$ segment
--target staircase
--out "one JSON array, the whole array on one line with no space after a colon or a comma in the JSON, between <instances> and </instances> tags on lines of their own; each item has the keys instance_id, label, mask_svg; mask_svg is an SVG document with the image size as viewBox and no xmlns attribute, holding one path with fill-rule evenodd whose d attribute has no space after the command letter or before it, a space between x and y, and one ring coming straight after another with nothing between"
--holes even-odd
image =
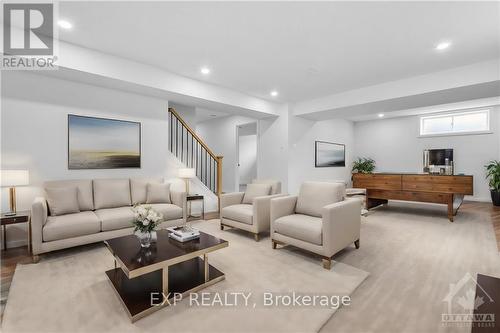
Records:
<instances>
[{"instance_id":1,"label":"staircase","mask_svg":"<svg viewBox=\"0 0 500 333\"><path fill-rule=\"evenodd\" d=\"M216 156L193 130L189 126L173 108L168 108L169 134L169 150L174 155L188 168L193 168L198 179L209 189L218 196L222 193L222 160L223 156Z\"/></svg>"}]
</instances>

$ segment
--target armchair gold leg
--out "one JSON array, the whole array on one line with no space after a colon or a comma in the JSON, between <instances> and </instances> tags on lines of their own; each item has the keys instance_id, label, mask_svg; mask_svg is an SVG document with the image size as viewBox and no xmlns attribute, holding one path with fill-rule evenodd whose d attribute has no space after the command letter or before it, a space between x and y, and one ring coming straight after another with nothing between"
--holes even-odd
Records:
<instances>
[{"instance_id":1,"label":"armchair gold leg","mask_svg":"<svg viewBox=\"0 0 500 333\"><path fill-rule=\"evenodd\" d=\"M33 255L32 258L32 262L34 263L38 263L40 260L39 255Z\"/></svg>"},{"instance_id":2,"label":"armchair gold leg","mask_svg":"<svg viewBox=\"0 0 500 333\"><path fill-rule=\"evenodd\" d=\"M224 230L224 225L222 224L220 224L220 230Z\"/></svg>"},{"instance_id":3,"label":"armchair gold leg","mask_svg":"<svg viewBox=\"0 0 500 333\"><path fill-rule=\"evenodd\" d=\"M325 269L330 270L331 268L331 258L323 258L322 260L324 270Z\"/></svg>"},{"instance_id":4,"label":"armchair gold leg","mask_svg":"<svg viewBox=\"0 0 500 333\"><path fill-rule=\"evenodd\" d=\"M359 239L355 241L354 244L356 249L359 249L360 247L360 240Z\"/></svg>"},{"instance_id":5,"label":"armchair gold leg","mask_svg":"<svg viewBox=\"0 0 500 333\"><path fill-rule=\"evenodd\" d=\"M254 238L256 242L257 241L258 242L260 238L259 239L259 234L254 234Z\"/></svg>"},{"instance_id":6,"label":"armchair gold leg","mask_svg":"<svg viewBox=\"0 0 500 333\"><path fill-rule=\"evenodd\" d=\"M277 244L273 239L272 241L272 249L276 249L277 248Z\"/></svg>"}]
</instances>

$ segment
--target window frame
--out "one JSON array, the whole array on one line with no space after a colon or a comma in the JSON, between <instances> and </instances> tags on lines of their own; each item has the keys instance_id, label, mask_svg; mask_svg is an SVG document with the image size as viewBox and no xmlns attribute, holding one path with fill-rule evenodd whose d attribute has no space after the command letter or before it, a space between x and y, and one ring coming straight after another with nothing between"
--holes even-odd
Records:
<instances>
[{"instance_id":1,"label":"window frame","mask_svg":"<svg viewBox=\"0 0 500 333\"><path fill-rule=\"evenodd\" d=\"M419 121L419 137L447 136L466 135L470 135L491 134L491 109L487 108L483 109L479 109L467 111L459 111L449 112L431 115L421 115ZM487 129L475 130L459 131L453 129L453 125L454 117L464 115L475 114L477 113L486 114L487 120ZM424 121L428 119L450 117L451 115L452 121L452 129L451 131L428 133L423 133Z\"/></svg>"}]
</instances>

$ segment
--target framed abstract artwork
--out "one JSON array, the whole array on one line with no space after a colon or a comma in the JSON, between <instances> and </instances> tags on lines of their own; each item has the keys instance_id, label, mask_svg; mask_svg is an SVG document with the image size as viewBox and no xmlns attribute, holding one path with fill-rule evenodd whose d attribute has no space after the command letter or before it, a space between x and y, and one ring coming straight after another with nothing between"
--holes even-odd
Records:
<instances>
[{"instance_id":1,"label":"framed abstract artwork","mask_svg":"<svg viewBox=\"0 0 500 333\"><path fill-rule=\"evenodd\" d=\"M345 144L340 144L321 141L315 141L315 167L345 167Z\"/></svg>"},{"instance_id":2,"label":"framed abstract artwork","mask_svg":"<svg viewBox=\"0 0 500 333\"><path fill-rule=\"evenodd\" d=\"M141 123L129 121L73 115L68 114L68 169L104 169L127 168L141 168Z\"/></svg>"}]
</instances>

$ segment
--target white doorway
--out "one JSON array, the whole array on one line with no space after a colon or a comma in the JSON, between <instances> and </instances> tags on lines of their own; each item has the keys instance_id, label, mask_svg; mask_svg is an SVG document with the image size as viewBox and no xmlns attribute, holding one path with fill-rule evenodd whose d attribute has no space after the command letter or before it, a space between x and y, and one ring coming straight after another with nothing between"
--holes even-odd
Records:
<instances>
[{"instance_id":1,"label":"white doorway","mask_svg":"<svg viewBox=\"0 0 500 333\"><path fill-rule=\"evenodd\" d=\"M257 122L253 122L251 123L243 124L236 127L237 134L236 136L237 140L236 144L237 152L236 191L245 191L247 184L251 183L257 176Z\"/></svg>"}]
</instances>

